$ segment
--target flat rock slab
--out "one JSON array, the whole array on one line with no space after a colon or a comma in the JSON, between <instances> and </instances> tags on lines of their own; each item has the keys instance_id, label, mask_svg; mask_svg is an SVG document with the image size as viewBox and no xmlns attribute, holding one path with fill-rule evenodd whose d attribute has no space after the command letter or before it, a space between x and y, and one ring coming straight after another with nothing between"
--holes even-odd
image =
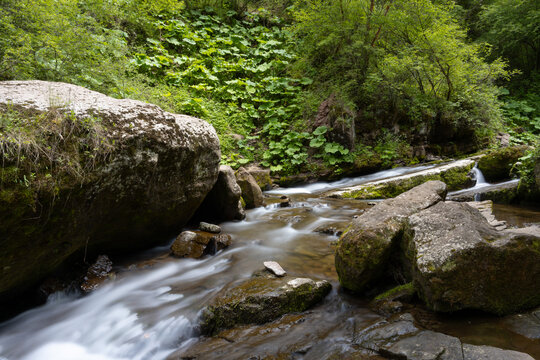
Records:
<instances>
[{"instance_id":1,"label":"flat rock slab","mask_svg":"<svg viewBox=\"0 0 540 360\"><path fill-rule=\"evenodd\" d=\"M513 331L530 339L540 339L540 308L529 313L512 315L505 319L505 323L508 324Z\"/></svg>"},{"instance_id":2,"label":"flat rock slab","mask_svg":"<svg viewBox=\"0 0 540 360\"><path fill-rule=\"evenodd\" d=\"M279 277L282 277L286 275L286 271L280 266L280 264L274 261L268 261L263 263L266 269L268 269L270 272Z\"/></svg>"},{"instance_id":3,"label":"flat rock slab","mask_svg":"<svg viewBox=\"0 0 540 360\"><path fill-rule=\"evenodd\" d=\"M245 324L261 324L272 321L285 314L304 311L322 300L332 290L329 281L317 281L305 278L284 277L278 278L271 276L258 276L250 279L233 288L220 293L212 304L203 309L201 317L201 333L207 335L212 335L222 330Z\"/></svg>"},{"instance_id":4,"label":"flat rock slab","mask_svg":"<svg viewBox=\"0 0 540 360\"><path fill-rule=\"evenodd\" d=\"M404 338L393 344L383 346L379 352L386 356L391 356L394 358L412 360L463 360L462 345L458 338L435 332L425 330L413 336Z\"/></svg>"},{"instance_id":5,"label":"flat rock slab","mask_svg":"<svg viewBox=\"0 0 540 360\"><path fill-rule=\"evenodd\" d=\"M455 201L473 201L475 200L480 201L491 200L497 203L510 203L517 198L519 181L517 179L503 183L490 185L484 187L461 190L448 194L448 199Z\"/></svg>"},{"instance_id":6,"label":"flat rock slab","mask_svg":"<svg viewBox=\"0 0 540 360\"><path fill-rule=\"evenodd\" d=\"M467 344L463 344L463 359L466 360L534 360L534 358L527 354L515 351L507 350L502 349L489 346L478 346Z\"/></svg>"},{"instance_id":7,"label":"flat rock slab","mask_svg":"<svg viewBox=\"0 0 540 360\"><path fill-rule=\"evenodd\" d=\"M355 334L356 342L361 348L377 352L386 358L408 360L534 360L531 356L524 353L487 346L479 346L462 343L458 338L437 332L420 329L414 325L412 316L408 314L403 314L391 321L383 320Z\"/></svg>"},{"instance_id":8,"label":"flat rock slab","mask_svg":"<svg viewBox=\"0 0 540 360\"><path fill-rule=\"evenodd\" d=\"M445 182L450 190L457 190L465 188L472 185L472 180L468 175L471 169L474 167L475 161L471 159L464 159L430 169L420 171L413 173L376 181L364 184L333 191L325 194L325 196L330 197L364 199L384 199L394 197L428 181L433 180L437 180Z\"/></svg>"}]
</instances>

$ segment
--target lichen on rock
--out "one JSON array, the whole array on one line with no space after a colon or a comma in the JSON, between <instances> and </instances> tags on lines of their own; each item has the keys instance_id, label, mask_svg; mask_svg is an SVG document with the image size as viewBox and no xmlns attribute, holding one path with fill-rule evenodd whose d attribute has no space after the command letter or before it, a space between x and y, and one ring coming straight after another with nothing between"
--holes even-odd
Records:
<instances>
[{"instance_id":1,"label":"lichen on rock","mask_svg":"<svg viewBox=\"0 0 540 360\"><path fill-rule=\"evenodd\" d=\"M362 291L370 284L379 279L387 269L387 262L393 249L399 245L403 225L408 216L444 200L446 193L446 185L439 181L429 181L395 198L383 201L352 221L350 229L344 233L338 242L335 259L335 263L341 285L353 291Z\"/></svg>"},{"instance_id":2,"label":"lichen on rock","mask_svg":"<svg viewBox=\"0 0 540 360\"><path fill-rule=\"evenodd\" d=\"M0 225L0 298L8 298L35 285L72 255L86 248L89 256L104 252L134 250L150 246L179 231L191 217L217 180L220 158L219 141L215 130L205 121L188 116L165 112L156 106L133 100L114 98L70 84L39 81L0 81L0 107L9 107L29 116L53 111L71 117L80 123L97 118L104 138L114 145L105 156L95 159L88 171L76 181L62 173L54 173L55 186L35 191L39 181L27 181L28 186L21 187L15 182L2 182L0 189L0 215L3 219ZM71 156L72 162L82 159Z\"/></svg>"},{"instance_id":3,"label":"lichen on rock","mask_svg":"<svg viewBox=\"0 0 540 360\"><path fill-rule=\"evenodd\" d=\"M331 290L330 282L324 280L318 281L306 278L296 278L288 276L278 278L269 274L265 276L255 276L233 288L225 291L216 298L210 305L203 309L201 317L201 333L212 336L221 330L244 324L260 324L274 320L283 315L288 313L304 311L321 301Z\"/></svg>"},{"instance_id":4,"label":"lichen on rock","mask_svg":"<svg viewBox=\"0 0 540 360\"><path fill-rule=\"evenodd\" d=\"M429 308L438 311L454 311L464 309L476 309L501 315L540 305L540 228L535 227L497 231L484 217L479 211L464 203L439 203L433 206L409 217L404 235L406 255L412 265L413 279L420 296Z\"/></svg>"}]
</instances>

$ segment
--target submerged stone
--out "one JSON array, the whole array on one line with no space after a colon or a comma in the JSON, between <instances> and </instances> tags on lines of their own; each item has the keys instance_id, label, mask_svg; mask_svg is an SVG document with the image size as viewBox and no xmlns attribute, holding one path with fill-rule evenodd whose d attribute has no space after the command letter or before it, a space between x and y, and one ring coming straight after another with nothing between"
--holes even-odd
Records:
<instances>
[{"instance_id":1,"label":"submerged stone","mask_svg":"<svg viewBox=\"0 0 540 360\"><path fill-rule=\"evenodd\" d=\"M317 281L305 278L282 277L282 278L258 276L250 279L231 289L225 291L214 300L212 304L203 309L201 319L201 332L206 335L213 335L222 330L245 324L262 324L276 319L284 314L304 311L321 301L332 290L329 281Z\"/></svg>"}]
</instances>

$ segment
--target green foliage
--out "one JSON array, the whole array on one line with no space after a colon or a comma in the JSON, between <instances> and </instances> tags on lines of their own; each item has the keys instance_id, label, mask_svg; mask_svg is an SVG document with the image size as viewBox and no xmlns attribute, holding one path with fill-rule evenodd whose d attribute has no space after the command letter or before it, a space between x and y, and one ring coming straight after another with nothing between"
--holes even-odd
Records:
<instances>
[{"instance_id":1,"label":"green foliage","mask_svg":"<svg viewBox=\"0 0 540 360\"><path fill-rule=\"evenodd\" d=\"M516 164L516 169L520 179L519 190L525 197L536 201L540 200L540 190L536 182L535 168L540 162L540 141L538 136L533 144L533 146L520 160L520 162Z\"/></svg>"},{"instance_id":2,"label":"green foliage","mask_svg":"<svg viewBox=\"0 0 540 360\"><path fill-rule=\"evenodd\" d=\"M503 56L508 59L513 67L521 70L524 74L528 75L535 71L540 71L540 25L540 7L537 0L494 0L480 15L480 24L481 28L484 32L481 38L493 45L494 53L498 56Z\"/></svg>"},{"instance_id":3,"label":"green foliage","mask_svg":"<svg viewBox=\"0 0 540 360\"><path fill-rule=\"evenodd\" d=\"M374 150L379 156L382 162L382 167L391 167L393 163L399 159L406 158L406 155L410 148L408 144L397 136L386 129L382 129L382 135L374 148Z\"/></svg>"},{"instance_id":4,"label":"green foliage","mask_svg":"<svg viewBox=\"0 0 540 360\"><path fill-rule=\"evenodd\" d=\"M224 162L236 166L255 160L255 154L262 153L263 165L271 167L274 171L295 172L305 165L310 155L307 145L320 150L317 156L330 165L335 165L343 161L352 161L344 157L350 153L339 144L328 143L323 135L327 130L318 129L312 134L301 129L292 129L293 120L299 117L301 108L300 102L302 89L313 82L308 78L292 78L286 76L287 66L297 57L291 48L293 42L290 32L280 27L278 20L271 26L262 23L259 14L249 14L239 19L237 13L229 12L227 21L214 13L210 8L203 11L190 11L173 19L156 21L156 26L160 31L160 39L147 39L146 53L137 53L132 62L140 72L158 81L162 81L173 87L187 88L191 96L184 101L181 111L214 122L205 109L208 101L225 104L230 115L243 114L243 127L247 129L259 129L262 142L257 148L238 141L237 151L227 152Z\"/></svg>"},{"instance_id":5,"label":"green foliage","mask_svg":"<svg viewBox=\"0 0 540 360\"><path fill-rule=\"evenodd\" d=\"M489 49L481 44L472 44L467 41L466 34L454 18L454 6L446 2L433 3L429 0L375 1L365 0L328 2L319 0L298 1L294 11L296 22L294 28L302 42L300 52L307 55L295 64L298 70L303 69L309 77L317 73L315 85L319 90L340 88L362 113L361 121L383 124L389 119L414 127L418 124L427 124L429 129L441 122L457 128L474 128L488 124L501 117L497 100L498 90L493 81L507 76L504 63L498 60L488 64L481 55Z\"/></svg>"}]
</instances>

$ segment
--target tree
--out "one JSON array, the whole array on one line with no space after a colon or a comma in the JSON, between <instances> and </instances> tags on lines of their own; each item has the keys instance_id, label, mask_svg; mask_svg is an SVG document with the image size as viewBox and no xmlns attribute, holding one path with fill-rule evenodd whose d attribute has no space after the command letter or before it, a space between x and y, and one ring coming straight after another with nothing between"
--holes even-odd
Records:
<instances>
[{"instance_id":1,"label":"tree","mask_svg":"<svg viewBox=\"0 0 540 360\"><path fill-rule=\"evenodd\" d=\"M527 76L534 72L540 71L540 2L537 0L495 0L492 5L487 6L480 16L482 28L485 32L481 38L493 45L493 53L497 56L502 56L508 59L512 67L519 69Z\"/></svg>"}]
</instances>

